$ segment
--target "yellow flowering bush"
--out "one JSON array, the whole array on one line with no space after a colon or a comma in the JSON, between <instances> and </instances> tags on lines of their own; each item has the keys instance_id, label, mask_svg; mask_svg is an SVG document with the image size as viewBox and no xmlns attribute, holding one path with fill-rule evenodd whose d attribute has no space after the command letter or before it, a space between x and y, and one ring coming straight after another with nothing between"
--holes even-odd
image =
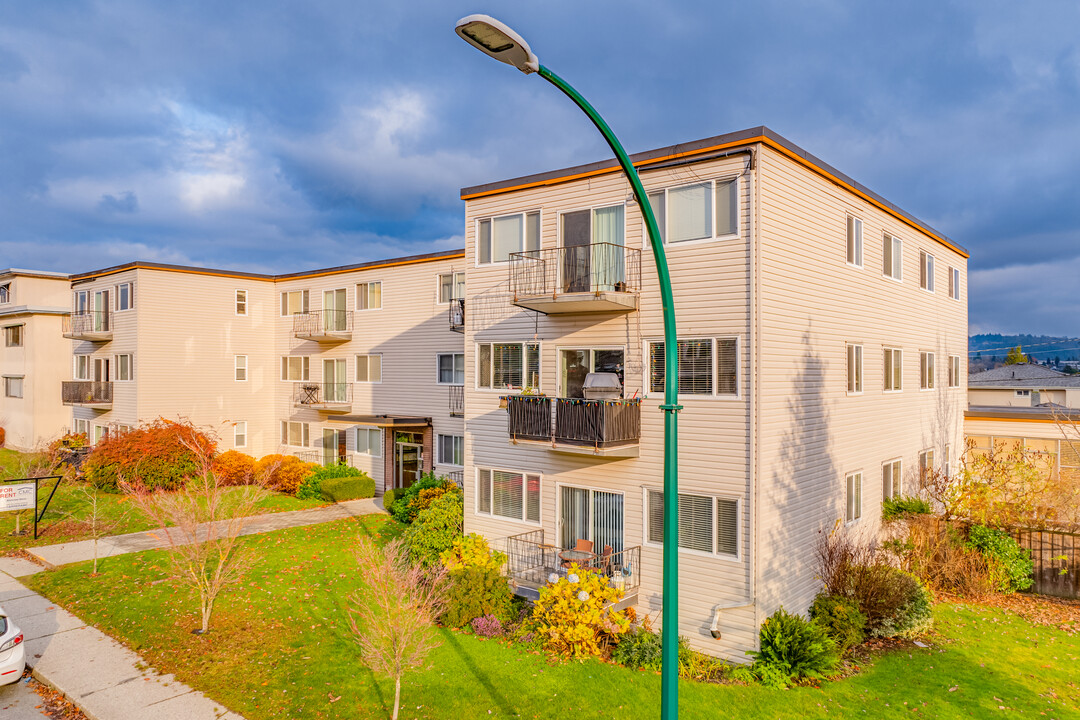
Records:
<instances>
[{"instance_id":1,"label":"yellow flowering bush","mask_svg":"<svg viewBox=\"0 0 1080 720\"><path fill-rule=\"evenodd\" d=\"M469 567L480 567L496 571L500 571L506 560L505 554L491 550L487 540L483 537L471 532L469 535L455 539L451 547L440 554L440 561L449 571Z\"/></svg>"},{"instance_id":2,"label":"yellow flowering bush","mask_svg":"<svg viewBox=\"0 0 1080 720\"><path fill-rule=\"evenodd\" d=\"M579 659L605 654L618 637L629 630L631 622L624 611L612 611L609 606L623 599L624 592L611 586L606 577L591 569L582 568L573 563L565 575L541 588L539 600L535 603L532 619L535 633L547 650Z\"/></svg>"}]
</instances>

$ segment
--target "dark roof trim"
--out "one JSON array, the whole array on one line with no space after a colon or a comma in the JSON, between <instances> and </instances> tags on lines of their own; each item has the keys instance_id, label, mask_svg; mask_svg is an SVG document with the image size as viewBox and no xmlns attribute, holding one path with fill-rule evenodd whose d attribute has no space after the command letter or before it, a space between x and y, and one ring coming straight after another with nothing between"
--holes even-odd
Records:
<instances>
[{"instance_id":1,"label":"dark roof trim","mask_svg":"<svg viewBox=\"0 0 1080 720\"><path fill-rule=\"evenodd\" d=\"M329 417L327 421L339 423L368 425L382 427L423 427L432 425L432 417L416 417L381 415L339 415Z\"/></svg>"}]
</instances>

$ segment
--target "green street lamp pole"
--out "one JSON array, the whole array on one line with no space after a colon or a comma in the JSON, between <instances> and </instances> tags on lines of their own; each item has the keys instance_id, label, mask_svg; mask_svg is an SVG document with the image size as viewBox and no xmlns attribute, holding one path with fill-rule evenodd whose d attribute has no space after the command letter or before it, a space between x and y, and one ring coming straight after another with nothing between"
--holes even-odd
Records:
<instances>
[{"instance_id":1,"label":"green street lamp pole","mask_svg":"<svg viewBox=\"0 0 1080 720\"><path fill-rule=\"evenodd\" d=\"M526 74L535 72L559 89L586 114L603 136L616 156L631 186L645 221L654 257L659 282L664 324L665 394L661 409L664 413L664 487L661 710L661 720L672 720L678 717L678 425L678 365L676 325L672 290L663 242L648 197L637 172L620 142L599 113L571 85L540 63L525 41L506 25L486 15L470 15L457 22L455 30L467 42L495 59L514 66Z\"/></svg>"}]
</instances>

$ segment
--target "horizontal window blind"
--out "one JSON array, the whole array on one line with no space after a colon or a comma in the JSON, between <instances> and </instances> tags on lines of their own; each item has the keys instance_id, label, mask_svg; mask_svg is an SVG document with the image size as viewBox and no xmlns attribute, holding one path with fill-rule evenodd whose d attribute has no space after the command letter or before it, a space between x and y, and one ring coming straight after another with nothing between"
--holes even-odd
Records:
<instances>
[{"instance_id":1,"label":"horizontal window blind","mask_svg":"<svg viewBox=\"0 0 1080 720\"><path fill-rule=\"evenodd\" d=\"M721 554L738 555L738 502L735 500L718 498L716 501L717 507L716 515L717 519L717 552Z\"/></svg>"},{"instance_id":2,"label":"horizontal window blind","mask_svg":"<svg viewBox=\"0 0 1080 720\"><path fill-rule=\"evenodd\" d=\"M678 340L679 364L679 394L712 394L713 381L712 352L713 341L709 339ZM663 342L650 343L650 384L651 392L663 392L665 377L665 350ZM732 382L728 379L727 386L731 386Z\"/></svg>"},{"instance_id":3,"label":"horizontal window blind","mask_svg":"<svg viewBox=\"0 0 1080 720\"><path fill-rule=\"evenodd\" d=\"M734 395L738 393L738 343L736 338L718 338L716 342L717 364L717 394Z\"/></svg>"},{"instance_id":4,"label":"horizontal window blind","mask_svg":"<svg viewBox=\"0 0 1080 720\"><path fill-rule=\"evenodd\" d=\"M526 475L526 513L525 520L532 522L540 522L540 475Z\"/></svg>"},{"instance_id":5,"label":"horizontal window blind","mask_svg":"<svg viewBox=\"0 0 1080 720\"><path fill-rule=\"evenodd\" d=\"M713 554L738 555L739 522L738 500L709 496L679 493L679 547ZM663 544L664 496L663 491L649 490L647 494L647 538L650 543Z\"/></svg>"},{"instance_id":6,"label":"horizontal window blind","mask_svg":"<svg viewBox=\"0 0 1080 720\"><path fill-rule=\"evenodd\" d=\"M487 514L491 513L492 498L491 495L491 471L486 469L479 469L477 474L479 487L477 492L478 504L478 511Z\"/></svg>"}]
</instances>

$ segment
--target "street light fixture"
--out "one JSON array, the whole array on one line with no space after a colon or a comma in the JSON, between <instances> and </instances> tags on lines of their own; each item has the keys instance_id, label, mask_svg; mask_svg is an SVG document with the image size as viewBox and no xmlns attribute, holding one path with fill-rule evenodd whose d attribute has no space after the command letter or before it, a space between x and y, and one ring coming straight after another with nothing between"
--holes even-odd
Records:
<instances>
[{"instance_id":1,"label":"street light fixture","mask_svg":"<svg viewBox=\"0 0 1080 720\"><path fill-rule=\"evenodd\" d=\"M678 438L677 426L678 410L678 351L673 296L663 243L650 202L636 170L618 139L597 111L571 86L540 63L523 38L503 23L487 15L473 14L458 21L454 31L470 44L495 59L515 67L526 74L537 73L569 97L590 119L603 136L616 156L630 184L645 221L657 271L663 314L665 346L665 387L664 402L659 408L664 411L664 478L662 664L661 691L661 719L672 720L678 716L677 688L678 672Z\"/></svg>"}]
</instances>

